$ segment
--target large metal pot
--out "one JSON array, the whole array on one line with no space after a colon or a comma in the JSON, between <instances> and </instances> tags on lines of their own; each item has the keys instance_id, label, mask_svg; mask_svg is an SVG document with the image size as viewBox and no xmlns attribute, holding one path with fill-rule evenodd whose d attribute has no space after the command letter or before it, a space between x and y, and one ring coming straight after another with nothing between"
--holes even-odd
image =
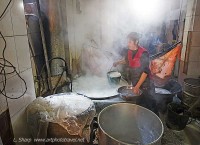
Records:
<instances>
[{"instance_id":1,"label":"large metal pot","mask_svg":"<svg viewBox=\"0 0 200 145\"><path fill-rule=\"evenodd\" d=\"M164 130L163 125L161 121L158 116L149 110L145 108L138 105L127 103L119 103L107 107L103 109L100 113L98 117L99 131L99 145L136 145L140 144L151 145L160 145L161 143L161 138Z\"/></svg>"},{"instance_id":2,"label":"large metal pot","mask_svg":"<svg viewBox=\"0 0 200 145\"><path fill-rule=\"evenodd\" d=\"M200 79L191 78L187 78L185 79L184 80L184 87L183 96L182 100L184 104L190 107L197 101L200 96Z\"/></svg>"}]
</instances>

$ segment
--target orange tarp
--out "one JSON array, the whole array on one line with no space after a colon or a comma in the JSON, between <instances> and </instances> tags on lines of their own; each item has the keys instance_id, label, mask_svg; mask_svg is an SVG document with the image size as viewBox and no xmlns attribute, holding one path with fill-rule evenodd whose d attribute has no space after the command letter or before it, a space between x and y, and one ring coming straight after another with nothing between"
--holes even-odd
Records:
<instances>
[{"instance_id":1,"label":"orange tarp","mask_svg":"<svg viewBox=\"0 0 200 145\"><path fill-rule=\"evenodd\" d=\"M150 67L153 78L161 79L165 80L164 79L167 77L171 76L172 72L173 71L177 56L178 57L180 58L180 56L182 45L178 44L175 48L170 51L162 56L151 61Z\"/></svg>"}]
</instances>

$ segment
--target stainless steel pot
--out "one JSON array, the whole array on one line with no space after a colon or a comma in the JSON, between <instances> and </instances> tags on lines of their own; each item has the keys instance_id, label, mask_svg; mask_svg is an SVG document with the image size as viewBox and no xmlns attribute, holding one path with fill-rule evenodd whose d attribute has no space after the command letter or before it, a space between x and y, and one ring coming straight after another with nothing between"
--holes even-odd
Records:
<instances>
[{"instance_id":1,"label":"stainless steel pot","mask_svg":"<svg viewBox=\"0 0 200 145\"><path fill-rule=\"evenodd\" d=\"M142 144L149 145L161 145L161 139L164 129L163 125L161 121L157 115L145 108L138 105L127 103L119 103L107 107L102 110L99 114L98 118L99 130L99 145L144 145Z\"/></svg>"},{"instance_id":2,"label":"stainless steel pot","mask_svg":"<svg viewBox=\"0 0 200 145\"><path fill-rule=\"evenodd\" d=\"M121 73L120 73L117 71L110 71L107 73L107 77L110 84L119 84L121 79ZM118 74L116 76L112 74Z\"/></svg>"}]
</instances>

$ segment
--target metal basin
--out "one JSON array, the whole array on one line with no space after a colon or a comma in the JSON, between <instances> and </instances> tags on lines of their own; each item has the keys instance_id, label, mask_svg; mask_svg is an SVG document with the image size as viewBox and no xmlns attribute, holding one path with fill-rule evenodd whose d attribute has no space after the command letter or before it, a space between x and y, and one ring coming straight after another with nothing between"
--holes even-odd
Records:
<instances>
[{"instance_id":1,"label":"metal basin","mask_svg":"<svg viewBox=\"0 0 200 145\"><path fill-rule=\"evenodd\" d=\"M119 83L120 84L116 84L110 85L110 83L108 81L107 77L88 76L87 76L82 76L78 78L73 80L73 92L77 92L76 93L82 94L93 100L100 100L107 99L118 96L118 94L117 89L122 86L128 85L128 84L125 80L121 79Z\"/></svg>"},{"instance_id":2,"label":"metal basin","mask_svg":"<svg viewBox=\"0 0 200 145\"><path fill-rule=\"evenodd\" d=\"M103 109L100 113L98 117L99 131L99 145L144 145L142 144L149 145L160 145L161 143L161 137L163 133L164 130L163 125L159 117L149 110L145 108L138 105L127 103L119 103L107 107Z\"/></svg>"},{"instance_id":3,"label":"metal basin","mask_svg":"<svg viewBox=\"0 0 200 145\"><path fill-rule=\"evenodd\" d=\"M122 99L126 101L136 102L137 98L142 95L142 93L141 89L139 94L134 94L133 92L133 88L135 87L131 86L123 86L119 88L118 91L119 94Z\"/></svg>"}]
</instances>

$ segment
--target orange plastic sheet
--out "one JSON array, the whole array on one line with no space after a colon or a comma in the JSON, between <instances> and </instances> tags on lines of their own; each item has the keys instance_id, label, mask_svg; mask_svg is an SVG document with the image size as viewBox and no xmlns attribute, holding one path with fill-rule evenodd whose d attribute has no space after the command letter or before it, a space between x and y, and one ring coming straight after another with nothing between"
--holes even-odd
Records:
<instances>
[{"instance_id":1,"label":"orange plastic sheet","mask_svg":"<svg viewBox=\"0 0 200 145\"><path fill-rule=\"evenodd\" d=\"M157 86L161 86L165 84L166 80L167 82L170 77L171 77L175 64L177 57L180 58L181 48L182 50L182 45L180 44L178 44L175 48L170 51L162 56L151 61L150 68L151 70L152 78Z\"/></svg>"}]
</instances>

